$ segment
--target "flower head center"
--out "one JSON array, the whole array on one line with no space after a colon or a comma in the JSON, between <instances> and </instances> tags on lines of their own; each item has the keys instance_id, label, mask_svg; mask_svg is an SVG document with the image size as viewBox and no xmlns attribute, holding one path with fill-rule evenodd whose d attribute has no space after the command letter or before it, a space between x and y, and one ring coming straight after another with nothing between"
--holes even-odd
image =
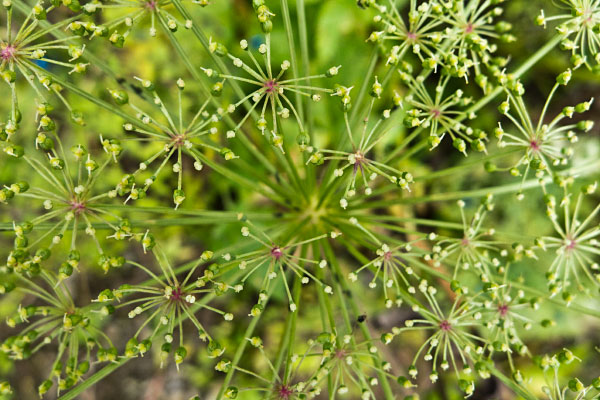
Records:
<instances>
[{"instance_id":1,"label":"flower head center","mask_svg":"<svg viewBox=\"0 0 600 400\"><path fill-rule=\"evenodd\" d=\"M385 261L389 261L391 260L393 255L391 251L388 251L384 253L383 257Z\"/></svg>"},{"instance_id":2,"label":"flower head center","mask_svg":"<svg viewBox=\"0 0 600 400\"><path fill-rule=\"evenodd\" d=\"M182 134L178 134L173 136L172 141L173 146L178 148L184 145L184 144L186 140L186 136L183 132Z\"/></svg>"},{"instance_id":3,"label":"flower head center","mask_svg":"<svg viewBox=\"0 0 600 400\"><path fill-rule=\"evenodd\" d=\"M461 245L464 247L468 247L470 244L470 240L469 238L465 236L461 241Z\"/></svg>"},{"instance_id":4,"label":"flower head center","mask_svg":"<svg viewBox=\"0 0 600 400\"><path fill-rule=\"evenodd\" d=\"M498 307L498 311L501 317L505 317L507 315L509 308L510 307L506 304L500 304Z\"/></svg>"},{"instance_id":5,"label":"flower head center","mask_svg":"<svg viewBox=\"0 0 600 400\"><path fill-rule=\"evenodd\" d=\"M418 37L416 33L411 32L407 32L406 36L409 41L416 41Z\"/></svg>"},{"instance_id":6,"label":"flower head center","mask_svg":"<svg viewBox=\"0 0 600 400\"><path fill-rule=\"evenodd\" d=\"M282 249L278 246L274 246L271 250L271 255L275 260L279 260L282 257L283 253Z\"/></svg>"},{"instance_id":7,"label":"flower head center","mask_svg":"<svg viewBox=\"0 0 600 400\"><path fill-rule=\"evenodd\" d=\"M145 3L145 7L151 10L156 10L157 2L156 0L150 0Z\"/></svg>"},{"instance_id":8,"label":"flower head center","mask_svg":"<svg viewBox=\"0 0 600 400\"><path fill-rule=\"evenodd\" d=\"M345 358L347 356L347 352L346 351L342 349L338 349L337 351L336 349L335 356L336 358L341 359Z\"/></svg>"},{"instance_id":9,"label":"flower head center","mask_svg":"<svg viewBox=\"0 0 600 400\"><path fill-rule=\"evenodd\" d=\"M276 80L272 79L265 82L264 81L265 92L270 94L275 92L277 91L279 86Z\"/></svg>"},{"instance_id":10,"label":"flower head center","mask_svg":"<svg viewBox=\"0 0 600 400\"><path fill-rule=\"evenodd\" d=\"M451 325L449 321L447 320L442 320L439 325L441 330L447 332L451 330Z\"/></svg>"},{"instance_id":11,"label":"flower head center","mask_svg":"<svg viewBox=\"0 0 600 400\"><path fill-rule=\"evenodd\" d=\"M442 114L441 110L440 110L437 108L432 108L430 112L432 116L434 119L438 119Z\"/></svg>"},{"instance_id":12,"label":"flower head center","mask_svg":"<svg viewBox=\"0 0 600 400\"><path fill-rule=\"evenodd\" d=\"M14 58L16 54L16 48L12 45L9 44L4 47L0 50L0 59L2 59L2 61L8 61Z\"/></svg>"},{"instance_id":13,"label":"flower head center","mask_svg":"<svg viewBox=\"0 0 600 400\"><path fill-rule=\"evenodd\" d=\"M79 214L86 210L84 209L86 209L85 201L75 199L70 202L70 208L75 214Z\"/></svg>"},{"instance_id":14,"label":"flower head center","mask_svg":"<svg viewBox=\"0 0 600 400\"><path fill-rule=\"evenodd\" d=\"M290 386L284 384L279 387L278 392L279 399L284 400L289 400L293 394L294 393Z\"/></svg>"},{"instance_id":15,"label":"flower head center","mask_svg":"<svg viewBox=\"0 0 600 400\"><path fill-rule=\"evenodd\" d=\"M530 143L530 148L534 151L536 152L540 150L541 143L537 140L531 140Z\"/></svg>"},{"instance_id":16,"label":"flower head center","mask_svg":"<svg viewBox=\"0 0 600 400\"><path fill-rule=\"evenodd\" d=\"M577 244L576 240L571 238L567 238L565 244L566 250L570 251L575 249Z\"/></svg>"},{"instance_id":17,"label":"flower head center","mask_svg":"<svg viewBox=\"0 0 600 400\"><path fill-rule=\"evenodd\" d=\"M475 26L471 23L467 23L464 28L464 32L467 34L472 34L474 32L475 28Z\"/></svg>"},{"instance_id":18,"label":"flower head center","mask_svg":"<svg viewBox=\"0 0 600 400\"><path fill-rule=\"evenodd\" d=\"M171 300L175 302L179 302L183 300L184 295L183 291L181 287L176 287L172 290L171 294L170 299Z\"/></svg>"}]
</instances>

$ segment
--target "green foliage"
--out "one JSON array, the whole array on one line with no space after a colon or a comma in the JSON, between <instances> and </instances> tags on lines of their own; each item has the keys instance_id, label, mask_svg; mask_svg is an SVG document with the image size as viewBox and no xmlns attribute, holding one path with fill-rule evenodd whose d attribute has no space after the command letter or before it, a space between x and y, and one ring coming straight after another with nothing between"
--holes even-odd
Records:
<instances>
[{"instance_id":1,"label":"green foliage","mask_svg":"<svg viewBox=\"0 0 600 400\"><path fill-rule=\"evenodd\" d=\"M163 384L162 398L271 399L421 399L456 398L593 399L600 394L598 331L600 296L600 236L597 185L600 149L595 121L600 55L600 1L594 0L527 1L481 0L236 1L176 0L45 1L3 0L0 16L0 115L0 316L6 325L0 332L0 399L43 398L74 399L95 385L99 398L141 398L138 387L154 387L158 374L184 383L179 394Z\"/></svg>"}]
</instances>

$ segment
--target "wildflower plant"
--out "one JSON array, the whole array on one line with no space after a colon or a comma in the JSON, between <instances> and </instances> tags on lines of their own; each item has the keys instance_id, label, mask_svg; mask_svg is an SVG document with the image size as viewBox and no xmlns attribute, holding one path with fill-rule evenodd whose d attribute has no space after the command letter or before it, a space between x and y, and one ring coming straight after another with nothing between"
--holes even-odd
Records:
<instances>
[{"instance_id":1,"label":"wildflower plant","mask_svg":"<svg viewBox=\"0 0 600 400\"><path fill-rule=\"evenodd\" d=\"M597 335L599 302L598 143L594 119L599 25L597 0L551 1L539 15L535 1L467 0L320 2L256 0L241 2L115 0L99 2L3 0L0 16L0 74L4 82L0 98L0 320L0 399L25 398L33 381L41 398L75 399L95 385L97 398L115 397L110 388L129 387L118 395L140 397L136 387L157 387L157 396L199 399L396 399L512 396L525 399L587 399L599 396ZM547 31L526 26L525 20L557 28L552 38ZM182 394L160 385L163 373ZM563 60L557 46L572 53Z\"/></svg>"}]
</instances>

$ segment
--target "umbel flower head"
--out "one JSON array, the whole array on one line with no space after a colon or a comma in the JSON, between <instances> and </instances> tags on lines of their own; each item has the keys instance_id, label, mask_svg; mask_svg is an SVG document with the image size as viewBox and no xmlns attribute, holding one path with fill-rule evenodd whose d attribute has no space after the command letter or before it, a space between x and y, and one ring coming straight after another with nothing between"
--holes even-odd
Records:
<instances>
[{"instance_id":1,"label":"umbel flower head","mask_svg":"<svg viewBox=\"0 0 600 400\"><path fill-rule=\"evenodd\" d=\"M80 254L77 247L82 235L91 237L98 251L100 265L106 271L112 266L122 266L122 257L111 257L106 255L97 232L97 224L114 232L108 237L120 240L133 236L129 221L103 208L109 196L105 191L99 193L97 186L102 183L99 179L105 172L110 163L121 151L120 145L117 141L103 142L105 149L109 149L111 153L100 165L82 144L73 145L67 153L59 136L39 132L36 139L36 144L42 152L42 161L35 155L22 155L23 159L39 179L32 184L22 181L7 185L0 190L0 203L12 202L14 197L28 199L39 202L42 207L42 213L32 219L23 221L13 221L13 228L15 235L14 248L9 255L5 265L16 272L37 275L43 262L49 258L54 248L69 239L69 254L66 261L59 268L61 280L69 277L78 266L80 259Z\"/></svg>"},{"instance_id":2,"label":"umbel flower head","mask_svg":"<svg viewBox=\"0 0 600 400\"><path fill-rule=\"evenodd\" d=\"M351 107L350 88L338 87L333 95L340 96L343 105L346 136L341 138L342 143L350 143L353 148L349 151L339 150L343 146L338 146L338 150L308 148L313 151L306 163L319 165L327 161L332 161L336 167L333 174L331 185L337 187L345 183L339 204L345 210L348 205L348 200L356 195L358 187L362 187L365 195L370 195L372 191L370 182L381 176L402 189L410 191L410 184L414 181L411 173L399 170L384 163L380 162L369 156L374 150L376 146L389 137L396 127L391 109L386 109L378 116L374 111L376 102L381 96L384 88L376 76L371 87L371 100L366 115L360 126L352 127L348 113ZM370 121L373 116L378 118L374 121Z\"/></svg>"},{"instance_id":3,"label":"umbel flower head","mask_svg":"<svg viewBox=\"0 0 600 400\"><path fill-rule=\"evenodd\" d=\"M327 332L323 332L318 336L316 341L323 347L320 353L320 366L316 376L325 377L332 377L334 386L329 391L341 397L350 393L360 393L360 400L376 400L376 389L380 384L378 376L383 376L387 379L396 379L390 372L392 365L388 362L380 363L380 357L378 348L374 340L366 340L358 343L353 334L338 335Z\"/></svg>"},{"instance_id":4,"label":"umbel flower head","mask_svg":"<svg viewBox=\"0 0 600 400\"><path fill-rule=\"evenodd\" d=\"M309 98L315 102L320 101L322 93L333 93L332 89L315 86L311 84L311 80L336 76L341 66L332 67L322 74L310 76L295 77L296 71L292 77L285 77L286 73L292 66L291 62L287 60L283 61L277 71L272 61L271 36L271 18L272 14L264 4L255 6L262 1L254 1L255 8L265 32L265 43L261 43L258 47L259 56L255 57L248 41L244 39L240 41L240 48L246 52L249 63L229 53L223 45L211 40L210 50L218 56L229 58L236 69L244 71L244 76L239 76L233 73L221 73L209 68L202 68L207 76L217 80L211 89L214 95L220 94L223 88L223 81L229 81L236 86L240 83L248 84L251 89L247 92L235 103L229 105L227 111L232 113L242 105L245 107L245 114L233 129L228 132L228 137L233 137L248 118L252 117L256 126L263 136L266 134L270 143L284 152L281 124L282 119L294 118L299 130L298 141L304 144L308 139L306 129L298 108L302 96Z\"/></svg>"},{"instance_id":5,"label":"umbel flower head","mask_svg":"<svg viewBox=\"0 0 600 400\"><path fill-rule=\"evenodd\" d=\"M501 276L494 276L491 281L484 284L483 296L478 296L471 300L474 314L482 320L489 332L488 339L490 343L488 349L490 353L498 352L507 354L510 367L513 372L513 378L517 381L522 380L520 371L515 368L514 355L529 355L529 351L519 334L520 329L529 330L532 326L532 320L523 314L528 310L535 310L539 308L538 299L534 298L527 299L523 290L517 290L513 288L508 278L509 264L498 266L497 271Z\"/></svg>"},{"instance_id":6,"label":"umbel flower head","mask_svg":"<svg viewBox=\"0 0 600 400\"><path fill-rule=\"evenodd\" d=\"M466 204L462 199L457 202L462 218L462 237L458 238L438 235L430 255L424 256L427 261L432 260L437 268L443 264L448 264L453 273L453 279L456 279L460 270L470 270L476 272L484 281L488 281L495 267L499 266L500 262L498 258L502 253L502 249L498 245L498 241L491 240L496 230L483 228L486 216L494 207L492 194L482 199L480 204L470 221L467 220L464 209Z\"/></svg>"},{"instance_id":7,"label":"umbel flower head","mask_svg":"<svg viewBox=\"0 0 600 400\"><path fill-rule=\"evenodd\" d=\"M125 41L137 26L149 22L150 23L149 34L154 38L157 34L156 24L164 29L175 33L182 26L188 29L192 27L192 20L182 22L169 11L172 5L172 0L115 0L104 2L94 0L82 6L86 14L100 13L106 22L101 25L97 25L90 23L85 24L86 28L92 30L92 36L106 37L110 43L119 48L124 46ZM193 2L202 6L209 5L207 0L201 0Z\"/></svg>"},{"instance_id":8,"label":"umbel flower head","mask_svg":"<svg viewBox=\"0 0 600 400\"><path fill-rule=\"evenodd\" d=\"M425 361L432 363L432 370L429 376L430 380L435 383L439 378L438 367L443 371L453 368L460 382L460 386L467 395L471 395L474 390L474 383L471 375L473 366L482 377L489 377L489 372L485 366L485 353L488 341L473 330L482 326L481 314L473 308L474 302L481 293L472 296L468 296L468 290L455 281L452 286L455 296L448 307L442 307L437 300L437 288L425 280L421 280L417 288L409 288L409 293L414 294L418 291L425 297L426 305L421 304L416 298L411 299L413 311L419 314L421 318L407 320L404 327L393 328L391 332L383 335L382 339L386 344L391 342L394 337L406 331L423 332L427 338L418 350L408 371L409 376L414 379L418 375L417 360L422 356ZM461 370L465 377L461 378Z\"/></svg>"},{"instance_id":9,"label":"umbel flower head","mask_svg":"<svg viewBox=\"0 0 600 400\"><path fill-rule=\"evenodd\" d=\"M119 301L116 309L127 308L130 320L141 316L146 317L127 344L124 356L129 357L143 356L157 340L162 341L160 350L161 366L172 353L177 368L184 360L188 352L184 346L183 322L188 319L195 328L200 339L209 342L208 349L210 358L220 356L224 351L217 341L213 339L197 316L199 310L207 310L221 315L225 321L233 321L233 314L219 310L207 304L215 297L233 288L225 283L216 280L219 270L216 264L207 267L201 276L193 280L196 270L212 258L214 252L204 251L199 258L191 263L190 268L184 279L180 279L162 250L158 247L152 246L152 252L159 267L158 270L128 259L127 263L143 271L149 276L150 280L139 284L125 284L114 290L106 289L99 294L96 301L106 305ZM143 242L146 249L148 241ZM179 343L176 349L174 343ZM152 244L154 239L149 239Z\"/></svg>"},{"instance_id":10,"label":"umbel flower head","mask_svg":"<svg viewBox=\"0 0 600 400\"><path fill-rule=\"evenodd\" d=\"M97 327L97 320L112 313L115 308L109 305L99 307L93 304L82 307L76 306L68 288L61 281L60 277L50 271L43 270L40 276L43 283L37 283L30 279L20 275L2 276L4 292L14 290L25 294L27 299L36 299L29 305L19 305L16 314L8 317L6 322L10 329L20 329L18 333L8 337L0 346L0 350L11 358L17 360L27 359L43 348L56 348L56 354L48 378L37 387L40 397L47 393L55 384L57 393L68 389L83 380L93 362L92 351L97 348L97 362L111 361L115 359L116 351L109 337Z\"/></svg>"},{"instance_id":11,"label":"umbel flower head","mask_svg":"<svg viewBox=\"0 0 600 400\"><path fill-rule=\"evenodd\" d=\"M317 260L305 257L310 245L329 236L334 238L338 235L333 231L331 235L325 234L308 239L295 242L288 239L282 243L275 241L266 233L253 224L242 215L241 219L246 224L241 230L242 236L251 238L260 245L260 249L237 255L232 262L237 265L240 270L246 271L240 281L238 291L242 290L252 276L262 269L259 299L252 309L250 315L257 316L261 314L272 290L272 281L279 277L283 282L289 302L290 312L296 311L297 307L293 300L288 281L293 275L305 285L313 281L317 283L327 295L333 293L332 287L322 282L311 269L318 268L325 268L328 264L325 259ZM225 261L231 260L231 255L225 254Z\"/></svg>"},{"instance_id":12,"label":"umbel flower head","mask_svg":"<svg viewBox=\"0 0 600 400\"><path fill-rule=\"evenodd\" d=\"M19 105L17 84L21 81L30 85L36 93L38 100L41 104L47 103L45 92L52 92L64 103L67 109L71 112L73 121L81 122L81 115L71 107L60 93L63 88L46 71L43 66L52 65L69 69L69 73L81 73L85 71L88 64L78 61L84 52L85 46L78 43L77 36L68 36L57 39L47 38L53 31L63 29L77 17L64 18L54 23L46 22L48 14L60 6L60 1L50 1L48 5L44 0L31 7L17 32L15 26L21 18L13 18L14 8L11 0L5 0L2 7L6 14L7 24L4 37L0 37L0 78L10 87L11 97L11 113L6 123L0 123L0 140L5 141L16 132L21 121L22 115ZM81 8L78 0L64 1L72 11L78 12Z\"/></svg>"},{"instance_id":13,"label":"umbel flower head","mask_svg":"<svg viewBox=\"0 0 600 400\"><path fill-rule=\"evenodd\" d=\"M255 393L262 398L272 400L294 400L313 399L321 393L321 385L326 375L320 373L316 368L311 368L311 376L301 379L301 370L307 364L311 363L311 358L314 357L318 342L309 339L305 351L300 354L292 353L292 349L288 352L285 371L279 371L265 352L263 341L260 337L254 336L245 339L260 352L260 359L269 369L265 372L246 369L237 365L225 368L217 367L224 372L228 372L232 367L237 374L250 378L256 383L252 386L239 387L234 385L228 386L224 392L224 399L232 399L243 398L243 393Z\"/></svg>"},{"instance_id":14,"label":"umbel flower head","mask_svg":"<svg viewBox=\"0 0 600 400\"><path fill-rule=\"evenodd\" d=\"M570 119L577 113L582 113L590 109L593 99L574 106L565 107L562 112L555 116L550 122L546 122L546 113L554 95L560 86L566 86L570 80L572 75L571 70L567 70L558 76L541 113L537 121L533 121L524 99L525 89L521 82L508 75L500 76L507 98L498 108L500 112L508 118L513 126L512 130L505 130L500 123L494 132L499 141L499 147L515 147L523 154L513 167L508 168L513 176L523 176L523 183L527 178L529 173L534 172L536 177L540 178L548 174L553 175L553 168L566 165L573 152L570 144L578 141L577 131L589 132L593 126L593 121L582 121L564 125L560 123L566 119ZM492 171L498 169L495 165L488 164L487 168ZM518 196L522 197L520 191Z\"/></svg>"},{"instance_id":15,"label":"umbel flower head","mask_svg":"<svg viewBox=\"0 0 600 400\"><path fill-rule=\"evenodd\" d=\"M183 184L184 154L192 158L194 170L201 171L207 159L203 152L208 151L213 151L220 154L225 160L231 160L237 157L230 149L220 146L216 137L218 132L217 123L221 117L218 113L209 114L208 107L210 99L205 100L193 113L188 122L184 122L184 116L183 93L186 85L182 79L177 79L177 105L171 108L166 106L164 102L157 92L155 85L150 81L137 78L151 96L154 107L159 111L154 115L145 111L131 102L127 93L121 90L111 90L110 93L117 104L129 106L136 114L138 125L128 122L123 125L125 131L140 136L136 138L128 138L127 141L137 141L150 144L158 144L157 149L150 157L140 163L138 169L132 173L125 175L112 194L127 195L125 202L144 198L148 190L162 172L169 169L177 175L177 186L173 193L173 201L177 209L185 199ZM142 184L138 183L139 177L143 176L151 165L156 165L150 176L145 177ZM170 166L166 163L173 162Z\"/></svg>"},{"instance_id":16,"label":"umbel flower head","mask_svg":"<svg viewBox=\"0 0 600 400\"><path fill-rule=\"evenodd\" d=\"M495 5L501 2L486 2L476 1L465 4L461 1L427 1L419 3L412 0L407 12L408 25L404 22L399 5L396 1L390 1L388 6L372 1L360 1L359 5L374 5L380 13L374 20L382 25L383 30L372 32L367 41L400 43L392 47L388 54L387 64L395 65L408 59L407 53L416 55L425 69L437 69L440 65L451 75L465 79L473 68L477 80L487 84L482 85L484 90L488 90L487 79L481 67L486 66L493 71L497 71L497 66L506 64L506 59L492 57L498 46L490 41L513 42L516 38L509 33L511 25L503 21L495 22L496 18L502 15L503 10Z\"/></svg>"},{"instance_id":17,"label":"umbel flower head","mask_svg":"<svg viewBox=\"0 0 600 400\"><path fill-rule=\"evenodd\" d=\"M563 291L563 299L570 304L572 296L567 290L575 284L577 290L586 290L584 278L595 285L600 287L600 266L597 261L600 253L600 243L597 238L600 234L600 228L594 221L600 211L600 205L596 206L590 213L583 214L584 200L596 191L597 183L583 187L576 197L564 185L564 195L558 204L555 197L545 191L545 200L547 208L547 214L551 221L557 236L545 236L536 240L537 248L547 252L554 252L554 257L546 275L549 282L549 289L552 296ZM562 219L558 208L562 208Z\"/></svg>"},{"instance_id":18,"label":"umbel flower head","mask_svg":"<svg viewBox=\"0 0 600 400\"><path fill-rule=\"evenodd\" d=\"M546 28L548 23L560 22L556 29L559 34L563 37L560 46L563 50L571 52L572 56L571 61L576 68L585 65L591 69L598 70L600 62L600 3L595 0L559 0L555 2L562 13L546 16L545 11L542 9L536 19L536 24Z\"/></svg>"},{"instance_id":19,"label":"umbel flower head","mask_svg":"<svg viewBox=\"0 0 600 400\"><path fill-rule=\"evenodd\" d=\"M368 284L369 288L374 289L378 287L379 280L383 289L385 304L387 308L391 308L394 304L399 307L403 304L403 292L412 285L411 281L419 278L412 265L417 265L415 261L422 256L422 251L418 251L416 248L423 239L417 239L392 246L382 242L377 236L363 226L356 218L352 217L349 222L358 228L363 232L378 246L375 252L377 257L364 264L356 270L348 273L348 280L352 282L357 282L361 272L370 270L373 276ZM433 238L434 234L427 237ZM392 296L390 292L394 292Z\"/></svg>"},{"instance_id":20,"label":"umbel flower head","mask_svg":"<svg viewBox=\"0 0 600 400\"><path fill-rule=\"evenodd\" d=\"M543 370L545 380L547 385L542 387L542 391L548 400L565 400L569 399L580 400L595 399L600 392L600 377L593 379L591 383L586 386L578 377L571 377L565 386L563 383L560 368L568 365L575 361L582 361L572 353L570 350L566 348L552 356L547 355L535 357L536 364Z\"/></svg>"},{"instance_id":21,"label":"umbel flower head","mask_svg":"<svg viewBox=\"0 0 600 400\"><path fill-rule=\"evenodd\" d=\"M468 148L481 152L486 152L486 145L487 137L486 133L480 130L475 130L461 121L476 118L475 114L464 111L467 106L472 103L472 98L465 96L463 91L459 89L448 95L448 85L452 76L445 74L440 74L435 88L435 92L432 96L426 84L427 75L423 74L413 78L411 64L405 63L398 70L401 81L409 88L409 94L403 98L397 93L395 97L396 102L406 108L406 115L404 121L405 126L410 129L424 130L429 132L428 141L431 150L439 145L446 135L450 137L455 148L466 156Z\"/></svg>"}]
</instances>

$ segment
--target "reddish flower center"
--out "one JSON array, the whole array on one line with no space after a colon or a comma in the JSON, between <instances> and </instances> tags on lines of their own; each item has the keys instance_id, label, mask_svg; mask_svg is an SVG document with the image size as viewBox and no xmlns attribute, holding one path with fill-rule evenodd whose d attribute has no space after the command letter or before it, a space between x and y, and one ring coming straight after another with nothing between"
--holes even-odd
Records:
<instances>
[{"instance_id":1,"label":"reddish flower center","mask_svg":"<svg viewBox=\"0 0 600 400\"><path fill-rule=\"evenodd\" d=\"M441 330L446 331L446 332L451 330L451 325L449 321L447 320L442 320L439 325Z\"/></svg>"},{"instance_id":2,"label":"reddish flower center","mask_svg":"<svg viewBox=\"0 0 600 400\"><path fill-rule=\"evenodd\" d=\"M389 252L385 252L383 257L385 261L389 261L392 257L393 256L391 251L387 251Z\"/></svg>"},{"instance_id":3,"label":"reddish flower center","mask_svg":"<svg viewBox=\"0 0 600 400\"><path fill-rule=\"evenodd\" d=\"M289 400L292 396L294 392L293 391L288 385L282 385L278 390L279 399L285 400Z\"/></svg>"},{"instance_id":4,"label":"reddish flower center","mask_svg":"<svg viewBox=\"0 0 600 400\"><path fill-rule=\"evenodd\" d=\"M536 140L531 140L530 142L530 146L533 151L539 151L540 149L540 143Z\"/></svg>"},{"instance_id":5,"label":"reddish flower center","mask_svg":"<svg viewBox=\"0 0 600 400\"><path fill-rule=\"evenodd\" d=\"M335 353L335 357L339 359L343 359L348 354L342 349L337 349Z\"/></svg>"},{"instance_id":6,"label":"reddish flower center","mask_svg":"<svg viewBox=\"0 0 600 400\"><path fill-rule=\"evenodd\" d=\"M469 238L465 237L461 240L461 245L464 247L466 247L470 245L470 241Z\"/></svg>"},{"instance_id":7,"label":"reddish flower center","mask_svg":"<svg viewBox=\"0 0 600 400\"><path fill-rule=\"evenodd\" d=\"M442 114L440 110L436 108L432 108L430 112L434 119L435 118L439 118L441 115Z\"/></svg>"},{"instance_id":8,"label":"reddish flower center","mask_svg":"<svg viewBox=\"0 0 600 400\"><path fill-rule=\"evenodd\" d=\"M498 307L498 311L501 317L505 317L507 315L509 308L510 307L506 304L500 304Z\"/></svg>"},{"instance_id":9,"label":"reddish flower center","mask_svg":"<svg viewBox=\"0 0 600 400\"><path fill-rule=\"evenodd\" d=\"M464 32L467 34L469 34L473 33L475 28L473 24L472 23L468 23L464 28Z\"/></svg>"},{"instance_id":10,"label":"reddish flower center","mask_svg":"<svg viewBox=\"0 0 600 400\"><path fill-rule=\"evenodd\" d=\"M283 252L280 247L276 246L274 246L271 250L271 256L277 260L279 260L283 254Z\"/></svg>"},{"instance_id":11,"label":"reddish flower center","mask_svg":"<svg viewBox=\"0 0 600 400\"><path fill-rule=\"evenodd\" d=\"M266 93L273 93L277 91L278 87L278 83L274 80L268 80L264 83L264 87L266 88Z\"/></svg>"},{"instance_id":12,"label":"reddish flower center","mask_svg":"<svg viewBox=\"0 0 600 400\"><path fill-rule=\"evenodd\" d=\"M568 250L572 250L576 247L577 243L574 239L568 238L566 241L566 249Z\"/></svg>"},{"instance_id":13,"label":"reddish flower center","mask_svg":"<svg viewBox=\"0 0 600 400\"><path fill-rule=\"evenodd\" d=\"M176 287L171 293L170 301L171 300L177 302L181 301L183 298L184 294L181 288L182 287Z\"/></svg>"},{"instance_id":14,"label":"reddish flower center","mask_svg":"<svg viewBox=\"0 0 600 400\"><path fill-rule=\"evenodd\" d=\"M84 211L86 207L84 201L74 200L70 202L71 210L77 214L79 214Z\"/></svg>"},{"instance_id":15,"label":"reddish flower center","mask_svg":"<svg viewBox=\"0 0 600 400\"><path fill-rule=\"evenodd\" d=\"M16 48L12 45L7 45L7 46L1 49L0 52L0 57L3 61L7 61L15 57L16 53Z\"/></svg>"},{"instance_id":16,"label":"reddish flower center","mask_svg":"<svg viewBox=\"0 0 600 400\"><path fill-rule=\"evenodd\" d=\"M151 1L147 1L145 5L148 9L153 10L155 10L156 9L157 1L153 0L149 0Z\"/></svg>"},{"instance_id":17,"label":"reddish flower center","mask_svg":"<svg viewBox=\"0 0 600 400\"><path fill-rule=\"evenodd\" d=\"M412 32L408 32L406 36L409 41L416 41L417 37L417 34L416 34Z\"/></svg>"},{"instance_id":18,"label":"reddish flower center","mask_svg":"<svg viewBox=\"0 0 600 400\"><path fill-rule=\"evenodd\" d=\"M186 139L185 134L178 134L174 136L172 142L174 147L181 147L184 143Z\"/></svg>"}]
</instances>

